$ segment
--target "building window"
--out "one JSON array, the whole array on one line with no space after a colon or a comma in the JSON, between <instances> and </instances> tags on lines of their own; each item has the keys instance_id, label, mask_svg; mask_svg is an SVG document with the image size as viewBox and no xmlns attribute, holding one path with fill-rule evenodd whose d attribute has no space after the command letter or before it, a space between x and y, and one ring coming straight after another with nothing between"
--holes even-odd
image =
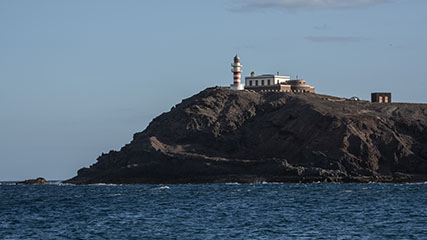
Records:
<instances>
[{"instance_id":1,"label":"building window","mask_svg":"<svg viewBox=\"0 0 427 240\"><path fill-rule=\"evenodd\" d=\"M252 80L249 81L249 86L252 86Z\"/></svg>"},{"instance_id":2,"label":"building window","mask_svg":"<svg viewBox=\"0 0 427 240\"><path fill-rule=\"evenodd\" d=\"M267 82L267 85L270 85L271 81L269 79Z\"/></svg>"},{"instance_id":3,"label":"building window","mask_svg":"<svg viewBox=\"0 0 427 240\"><path fill-rule=\"evenodd\" d=\"M258 86L258 80L255 81L255 86Z\"/></svg>"},{"instance_id":4,"label":"building window","mask_svg":"<svg viewBox=\"0 0 427 240\"><path fill-rule=\"evenodd\" d=\"M384 102L387 103L389 102L388 97L389 96L385 96L384 98Z\"/></svg>"},{"instance_id":5,"label":"building window","mask_svg":"<svg viewBox=\"0 0 427 240\"><path fill-rule=\"evenodd\" d=\"M262 80L261 83L262 86L264 86L264 80Z\"/></svg>"},{"instance_id":6,"label":"building window","mask_svg":"<svg viewBox=\"0 0 427 240\"><path fill-rule=\"evenodd\" d=\"M383 97L381 96L379 96L379 98L378 102L381 103L383 102Z\"/></svg>"}]
</instances>

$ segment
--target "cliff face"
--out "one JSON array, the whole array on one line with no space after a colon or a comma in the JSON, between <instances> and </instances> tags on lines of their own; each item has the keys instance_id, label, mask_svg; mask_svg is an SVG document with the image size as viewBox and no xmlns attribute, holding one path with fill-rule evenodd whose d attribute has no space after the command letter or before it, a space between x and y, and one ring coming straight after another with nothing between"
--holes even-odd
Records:
<instances>
[{"instance_id":1,"label":"cliff face","mask_svg":"<svg viewBox=\"0 0 427 240\"><path fill-rule=\"evenodd\" d=\"M97 162L89 168L80 169L77 176L67 182L80 184L104 182L105 183L196 183L219 182L252 182L261 181L286 182L338 181L342 182L391 181L427 181L427 104L381 104L362 101L356 102L324 95L297 93L234 91L218 88L209 88L173 107L170 112L162 114L153 120L143 132L135 134L133 140L119 151L112 151L99 157Z\"/></svg>"}]
</instances>

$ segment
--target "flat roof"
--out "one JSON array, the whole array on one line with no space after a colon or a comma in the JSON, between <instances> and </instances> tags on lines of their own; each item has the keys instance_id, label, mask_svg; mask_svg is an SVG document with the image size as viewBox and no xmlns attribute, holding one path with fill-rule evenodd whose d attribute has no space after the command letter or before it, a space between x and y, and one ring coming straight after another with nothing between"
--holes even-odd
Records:
<instances>
[{"instance_id":1,"label":"flat roof","mask_svg":"<svg viewBox=\"0 0 427 240\"><path fill-rule=\"evenodd\" d=\"M275 75L273 74L261 74L263 75L251 76L247 76L244 78L261 78L270 77L285 78L289 78L290 80L290 76Z\"/></svg>"}]
</instances>

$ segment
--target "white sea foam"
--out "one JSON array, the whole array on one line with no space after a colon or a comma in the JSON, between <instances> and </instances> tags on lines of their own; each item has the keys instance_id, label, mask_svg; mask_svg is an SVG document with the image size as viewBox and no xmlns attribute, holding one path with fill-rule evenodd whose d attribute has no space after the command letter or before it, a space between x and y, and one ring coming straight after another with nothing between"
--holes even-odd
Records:
<instances>
[{"instance_id":1,"label":"white sea foam","mask_svg":"<svg viewBox=\"0 0 427 240\"><path fill-rule=\"evenodd\" d=\"M78 186L75 184L69 183L65 183L61 182L55 185L62 186Z\"/></svg>"},{"instance_id":2,"label":"white sea foam","mask_svg":"<svg viewBox=\"0 0 427 240\"><path fill-rule=\"evenodd\" d=\"M48 180L48 184L51 185L63 185L64 184L62 180Z\"/></svg>"},{"instance_id":3,"label":"white sea foam","mask_svg":"<svg viewBox=\"0 0 427 240\"><path fill-rule=\"evenodd\" d=\"M251 184L270 184L268 185L273 184L285 184L287 183L279 182L274 182L262 181L258 181L254 183Z\"/></svg>"},{"instance_id":4,"label":"white sea foam","mask_svg":"<svg viewBox=\"0 0 427 240\"><path fill-rule=\"evenodd\" d=\"M0 185L9 185L7 186L17 185L17 183L15 182L0 182Z\"/></svg>"},{"instance_id":5,"label":"white sea foam","mask_svg":"<svg viewBox=\"0 0 427 240\"><path fill-rule=\"evenodd\" d=\"M427 184L427 182L408 182L404 184L414 185L423 184Z\"/></svg>"},{"instance_id":6,"label":"white sea foam","mask_svg":"<svg viewBox=\"0 0 427 240\"><path fill-rule=\"evenodd\" d=\"M122 184L118 184L104 183L97 183L93 184L89 184L87 185L94 186L119 186Z\"/></svg>"},{"instance_id":7,"label":"white sea foam","mask_svg":"<svg viewBox=\"0 0 427 240\"><path fill-rule=\"evenodd\" d=\"M114 197L121 196L121 194L117 193L118 194L113 194L107 195L110 197Z\"/></svg>"}]
</instances>

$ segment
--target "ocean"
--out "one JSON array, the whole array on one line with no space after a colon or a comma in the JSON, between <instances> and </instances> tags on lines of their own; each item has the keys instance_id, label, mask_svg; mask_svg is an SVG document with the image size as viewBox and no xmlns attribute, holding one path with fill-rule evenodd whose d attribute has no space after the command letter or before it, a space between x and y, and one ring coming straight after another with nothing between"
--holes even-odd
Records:
<instances>
[{"instance_id":1,"label":"ocean","mask_svg":"<svg viewBox=\"0 0 427 240\"><path fill-rule=\"evenodd\" d=\"M194 184L172 185L88 185L84 186L66 185L56 182L46 185L15 185L3 182L0 186L0 239L427 239L427 184L335 184L331 183L305 184L277 184L271 183L249 184Z\"/></svg>"}]
</instances>

